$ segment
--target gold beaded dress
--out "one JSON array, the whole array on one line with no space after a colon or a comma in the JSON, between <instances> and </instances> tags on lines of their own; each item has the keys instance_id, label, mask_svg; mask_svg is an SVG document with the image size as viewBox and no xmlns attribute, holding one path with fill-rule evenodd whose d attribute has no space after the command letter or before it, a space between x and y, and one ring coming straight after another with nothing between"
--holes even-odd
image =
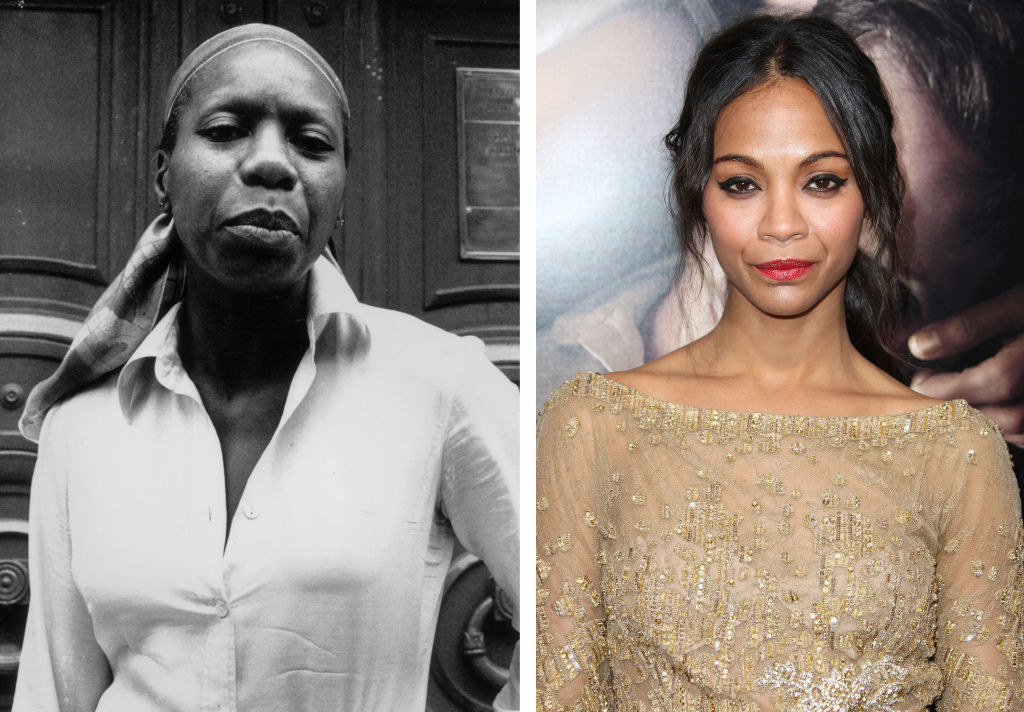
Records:
<instances>
[{"instance_id":1,"label":"gold beaded dress","mask_svg":"<svg viewBox=\"0 0 1024 712\"><path fill-rule=\"evenodd\" d=\"M1024 584L1020 500L1005 444L995 424L960 399L905 414L862 417L813 417L720 411L664 402L593 373L581 374L552 393L538 424L537 709L624 712L854 712L923 712L931 703L939 711L1024 710Z\"/></svg>"}]
</instances>

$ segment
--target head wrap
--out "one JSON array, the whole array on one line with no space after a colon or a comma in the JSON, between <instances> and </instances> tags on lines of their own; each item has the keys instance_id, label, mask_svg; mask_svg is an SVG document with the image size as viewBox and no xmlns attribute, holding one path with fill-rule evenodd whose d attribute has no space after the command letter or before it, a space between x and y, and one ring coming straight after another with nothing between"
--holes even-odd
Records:
<instances>
[{"instance_id":1,"label":"head wrap","mask_svg":"<svg viewBox=\"0 0 1024 712\"><path fill-rule=\"evenodd\" d=\"M25 437L37 442L45 415L54 404L103 376L123 366L170 306L181 298L184 284L184 265L181 248L171 215L164 212L152 222L138 241L124 269L110 284L89 313L61 363L52 375L35 386L28 397L18 426ZM165 100L164 123L165 128L178 97L191 80L207 65L233 48L256 42L270 43L287 47L308 61L318 70L340 99L345 121L349 116L348 101L340 80L328 63L310 46L295 34L276 26L260 24L247 24L227 30L205 41L188 56L172 77Z\"/></svg>"},{"instance_id":2,"label":"head wrap","mask_svg":"<svg viewBox=\"0 0 1024 712\"><path fill-rule=\"evenodd\" d=\"M226 30L206 40L195 49L177 69L170 82L166 96L163 122L166 126L177 99L188 84L202 68L232 48L256 42L276 44L287 47L305 59L314 66L328 83L341 101L344 118L347 122L350 112L346 94L339 78L330 65L307 43L292 32L276 26L256 23L251 23Z\"/></svg>"}]
</instances>

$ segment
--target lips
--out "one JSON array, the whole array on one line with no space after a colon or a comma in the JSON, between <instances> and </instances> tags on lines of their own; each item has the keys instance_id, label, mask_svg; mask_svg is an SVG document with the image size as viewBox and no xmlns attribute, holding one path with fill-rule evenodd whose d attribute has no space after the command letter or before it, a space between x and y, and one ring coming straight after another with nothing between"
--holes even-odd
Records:
<instances>
[{"instance_id":1,"label":"lips","mask_svg":"<svg viewBox=\"0 0 1024 712\"><path fill-rule=\"evenodd\" d=\"M297 234L300 232L296 221L283 211L262 209L255 209L246 211L231 218L224 222L224 226L230 227L245 226L256 227L271 231L286 231Z\"/></svg>"},{"instance_id":2,"label":"lips","mask_svg":"<svg viewBox=\"0 0 1024 712\"><path fill-rule=\"evenodd\" d=\"M791 281L799 278L807 273L814 267L816 263L804 260L792 259L783 259L771 261L752 266L757 270L774 281Z\"/></svg>"},{"instance_id":3,"label":"lips","mask_svg":"<svg viewBox=\"0 0 1024 712\"><path fill-rule=\"evenodd\" d=\"M253 209L239 214L225 221L221 226L225 231L249 246L247 249L255 248L261 251L274 251L287 247L300 237L300 230L296 221L284 211L263 209Z\"/></svg>"}]
</instances>

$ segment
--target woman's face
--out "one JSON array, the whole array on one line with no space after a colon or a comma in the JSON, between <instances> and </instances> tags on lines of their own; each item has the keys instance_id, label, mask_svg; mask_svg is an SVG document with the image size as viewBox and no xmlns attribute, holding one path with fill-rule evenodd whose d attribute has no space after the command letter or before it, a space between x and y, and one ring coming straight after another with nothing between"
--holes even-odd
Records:
<instances>
[{"instance_id":1,"label":"woman's face","mask_svg":"<svg viewBox=\"0 0 1024 712\"><path fill-rule=\"evenodd\" d=\"M803 314L834 293L842 300L842 287L858 248L866 211L848 158L813 89L801 79L786 78L748 91L723 108L715 125L713 167L704 191L703 208L715 252L733 289L729 299L742 297L766 314L782 317Z\"/></svg>"},{"instance_id":2,"label":"woman's face","mask_svg":"<svg viewBox=\"0 0 1024 712\"><path fill-rule=\"evenodd\" d=\"M284 46L255 43L235 47L203 68L187 85L188 98L180 113L177 139L171 155L159 154L156 181L158 193L169 201L177 230L192 263L222 285L243 292L269 292L299 284L325 246L341 210L346 176L343 153L342 105L333 88L309 62Z\"/></svg>"}]
</instances>

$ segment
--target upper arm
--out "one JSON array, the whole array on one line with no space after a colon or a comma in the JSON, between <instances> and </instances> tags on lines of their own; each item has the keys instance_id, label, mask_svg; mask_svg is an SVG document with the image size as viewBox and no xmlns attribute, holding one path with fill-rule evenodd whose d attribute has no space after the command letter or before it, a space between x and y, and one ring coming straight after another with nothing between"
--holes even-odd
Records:
<instances>
[{"instance_id":1,"label":"upper arm","mask_svg":"<svg viewBox=\"0 0 1024 712\"><path fill-rule=\"evenodd\" d=\"M482 355L482 350L461 355L456 381L450 390L442 458L441 499L458 539L473 553L484 559L499 585L512 596L518 597L519 480L518 389Z\"/></svg>"},{"instance_id":2,"label":"upper arm","mask_svg":"<svg viewBox=\"0 0 1024 712\"><path fill-rule=\"evenodd\" d=\"M71 461L67 446L68 436L57 407L48 414L41 433L39 453L32 481L29 521L29 560L31 595L13 708L19 712L35 710L94 710L100 697L111 681L110 667L94 636L91 615L72 577L72 541L68 503L68 467Z\"/></svg>"},{"instance_id":3,"label":"upper arm","mask_svg":"<svg viewBox=\"0 0 1024 712\"><path fill-rule=\"evenodd\" d=\"M598 558L597 504L594 497L596 474L594 420L579 398L564 397L564 387L554 394L539 421L537 440L537 681L538 710L606 709L610 703L605 642L604 615L600 592L601 582Z\"/></svg>"},{"instance_id":4,"label":"upper arm","mask_svg":"<svg viewBox=\"0 0 1024 712\"><path fill-rule=\"evenodd\" d=\"M948 468L953 479L941 526L936 568L940 583L936 635L936 657L943 669L944 691L937 710L1024 710L1024 571L1022 567L1022 525L1019 493L1004 443L994 427L986 423L977 428L958 433Z\"/></svg>"},{"instance_id":5,"label":"upper arm","mask_svg":"<svg viewBox=\"0 0 1024 712\"><path fill-rule=\"evenodd\" d=\"M456 535L469 551L482 559L498 585L513 600L513 627L519 627L519 462L518 389L485 358L480 347L471 350L472 342L458 344L468 350L455 359L458 364L449 393L442 458L441 500ZM510 679L495 701L495 709L518 709L518 646L510 670Z\"/></svg>"}]
</instances>

